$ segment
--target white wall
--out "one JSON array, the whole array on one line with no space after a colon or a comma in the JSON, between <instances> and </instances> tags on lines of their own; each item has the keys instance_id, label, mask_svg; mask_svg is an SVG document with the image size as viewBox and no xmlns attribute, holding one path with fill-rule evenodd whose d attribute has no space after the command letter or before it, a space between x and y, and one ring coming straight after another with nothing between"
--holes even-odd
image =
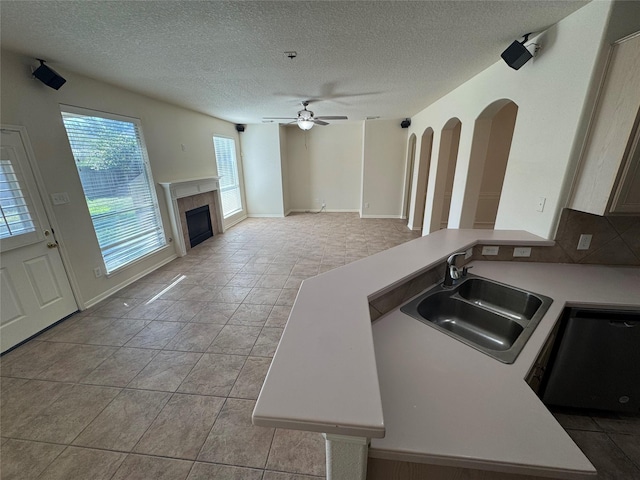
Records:
<instances>
[{"instance_id":1,"label":"white wall","mask_svg":"<svg viewBox=\"0 0 640 480\"><path fill-rule=\"evenodd\" d=\"M308 131L301 130L296 126L287 127L287 146L286 151L291 209L300 211L309 210L319 210L324 199L327 211L359 211L361 195L361 171L363 134L361 123L348 122L323 126L316 126Z\"/></svg>"},{"instance_id":2,"label":"white wall","mask_svg":"<svg viewBox=\"0 0 640 480\"><path fill-rule=\"evenodd\" d=\"M364 122L362 194L363 216L399 218L402 214L402 209L406 163L406 146L408 138L407 130L400 127L401 119L394 119L390 120L369 120ZM367 202L370 208L364 207Z\"/></svg>"},{"instance_id":3,"label":"white wall","mask_svg":"<svg viewBox=\"0 0 640 480\"><path fill-rule=\"evenodd\" d=\"M216 171L212 138L214 134L238 138L233 124L124 90L101 82L56 68L67 79L67 83L57 92L31 77L31 66L37 64L33 59L2 50L1 58L1 123L26 126L31 141L36 160L45 183L46 194L68 192L71 203L52 207L59 227L56 235L70 259L70 269L78 287L81 301L89 305L99 300L105 295L130 282L138 276L173 257L175 253L171 247L147 258L109 277L94 278L93 268L102 265L102 259L60 113L60 103L140 118L155 182L214 175ZM171 234L164 197L157 186L157 193L166 234L169 238ZM182 152L181 143L186 147Z\"/></svg>"},{"instance_id":4,"label":"white wall","mask_svg":"<svg viewBox=\"0 0 640 480\"><path fill-rule=\"evenodd\" d=\"M283 188L281 164L281 153L279 127L277 123L271 124L254 124L248 125L240 137L242 147L246 201L247 205L247 212L249 216L284 216Z\"/></svg>"},{"instance_id":5,"label":"white wall","mask_svg":"<svg viewBox=\"0 0 640 480\"><path fill-rule=\"evenodd\" d=\"M497 100L505 98L515 102L519 109L496 225L497 229L523 229L549 238L555 228L556 212L563 207L565 177L572 174L567 171L576 150L574 142L581 143L581 138L576 138L588 90L608 17L610 4L606 2L592 2L549 29L537 38L543 47L541 53L518 71L512 70L500 59L493 65L413 117L411 129L419 139L427 126L435 130L432 159L438 158L439 136L445 122L455 115L462 121L463 126L474 125L475 120L485 107ZM461 138L453 192L449 228L460 227L462 208L471 148L472 128L463 128ZM547 197L545 212L536 212L538 197ZM432 190L435 175L430 175L428 188ZM436 169L436 162L432 162L431 169ZM425 218L425 224L430 224L430 219Z\"/></svg>"},{"instance_id":6,"label":"white wall","mask_svg":"<svg viewBox=\"0 0 640 480\"><path fill-rule=\"evenodd\" d=\"M282 178L284 215L288 215L291 211L290 190L290 185L288 168L287 145L287 128L283 126L279 126L279 138L281 162Z\"/></svg>"}]
</instances>

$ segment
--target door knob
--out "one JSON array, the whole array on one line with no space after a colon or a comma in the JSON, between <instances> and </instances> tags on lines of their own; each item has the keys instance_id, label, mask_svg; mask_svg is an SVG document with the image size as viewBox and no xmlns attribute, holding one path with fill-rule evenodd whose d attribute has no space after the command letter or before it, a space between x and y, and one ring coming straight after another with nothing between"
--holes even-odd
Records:
<instances>
[{"instance_id":1,"label":"door knob","mask_svg":"<svg viewBox=\"0 0 640 480\"><path fill-rule=\"evenodd\" d=\"M49 242L48 244L47 242L47 247L51 249L56 248L58 247L58 243L56 242Z\"/></svg>"}]
</instances>

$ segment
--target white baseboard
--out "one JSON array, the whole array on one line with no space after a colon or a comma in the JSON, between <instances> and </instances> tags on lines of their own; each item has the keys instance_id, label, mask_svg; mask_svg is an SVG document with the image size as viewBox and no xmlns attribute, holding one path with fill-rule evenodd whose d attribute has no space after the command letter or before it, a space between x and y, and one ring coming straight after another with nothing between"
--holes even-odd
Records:
<instances>
[{"instance_id":1,"label":"white baseboard","mask_svg":"<svg viewBox=\"0 0 640 480\"><path fill-rule=\"evenodd\" d=\"M171 256L166 258L154 265L137 274L118 285L111 288L97 296L85 302L84 303L84 309L90 308L100 302L126 287L170 262L179 257L176 253Z\"/></svg>"},{"instance_id":2,"label":"white baseboard","mask_svg":"<svg viewBox=\"0 0 640 480\"><path fill-rule=\"evenodd\" d=\"M357 209L324 209L323 212L330 213L357 213L360 211ZM292 209L288 212L290 213L294 213L319 212L319 209L307 208L309 209Z\"/></svg>"},{"instance_id":3,"label":"white baseboard","mask_svg":"<svg viewBox=\"0 0 640 480\"><path fill-rule=\"evenodd\" d=\"M285 217L289 215L291 212L292 214L292 210L290 209L286 211L284 215Z\"/></svg>"},{"instance_id":4,"label":"white baseboard","mask_svg":"<svg viewBox=\"0 0 640 480\"><path fill-rule=\"evenodd\" d=\"M282 218L286 215L280 214L251 214L251 213L247 215L247 217L252 218Z\"/></svg>"},{"instance_id":5,"label":"white baseboard","mask_svg":"<svg viewBox=\"0 0 640 480\"><path fill-rule=\"evenodd\" d=\"M410 230L415 231L420 231L422 230L422 226L415 226L411 224L408 224L407 226Z\"/></svg>"},{"instance_id":6,"label":"white baseboard","mask_svg":"<svg viewBox=\"0 0 640 480\"><path fill-rule=\"evenodd\" d=\"M241 217L235 220L234 220L228 224L224 224L226 225L224 227L225 231L244 220L247 218L247 215L245 215Z\"/></svg>"}]
</instances>

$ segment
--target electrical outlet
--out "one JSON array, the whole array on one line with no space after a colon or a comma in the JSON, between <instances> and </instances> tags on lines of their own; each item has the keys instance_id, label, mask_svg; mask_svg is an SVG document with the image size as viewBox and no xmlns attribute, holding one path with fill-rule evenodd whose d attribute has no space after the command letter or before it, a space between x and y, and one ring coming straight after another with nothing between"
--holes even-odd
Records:
<instances>
[{"instance_id":1,"label":"electrical outlet","mask_svg":"<svg viewBox=\"0 0 640 480\"><path fill-rule=\"evenodd\" d=\"M545 197L540 197L539 196L536 210L539 212L543 212L545 207L546 199Z\"/></svg>"},{"instance_id":2,"label":"electrical outlet","mask_svg":"<svg viewBox=\"0 0 640 480\"><path fill-rule=\"evenodd\" d=\"M466 260L472 257L473 253L473 248L470 248L466 250L464 259Z\"/></svg>"},{"instance_id":3,"label":"electrical outlet","mask_svg":"<svg viewBox=\"0 0 640 480\"><path fill-rule=\"evenodd\" d=\"M590 246L592 238L592 234L581 234L579 240L577 247L577 250L588 250Z\"/></svg>"},{"instance_id":4,"label":"electrical outlet","mask_svg":"<svg viewBox=\"0 0 640 480\"><path fill-rule=\"evenodd\" d=\"M513 253L513 257L530 257L531 253L531 247L515 247Z\"/></svg>"},{"instance_id":5,"label":"electrical outlet","mask_svg":"<svg viewBox=\"0 0 640 480\"><path fill-rule=\"evenodd\" d=\"M499 251L499 246L483 246L482 251L482 255L485 256L491 256L498 255Z\"/></svg>"},{"instance_id":6,"label":"electrical outlet","mask_svg":"<svg viewBox=\"0 0 640 480\"><path fill-rule=\"evenodd\" d=\"M364 203L364 208L368 209L369 207L369 203L367 202Z\"/></svg>"},{"instance_id":7,"label":"electrical outlet","mask_svg":"<svg viewBox=\"0 0 640 480\"><path fill-rule=\"evenodd\" d=\"M69 202L68 192L60 192L58 193L52 193L51 195L52 203L55 205L59 205L68 204Z\"/></svg>"},{"instance_id":8,"label":"electrical outlet","mask_svg":"<svg viewBox=\"0 0 640 480\"><path fill-rule=\"evenodd\" d=\"M95 278L100 278L102 276L102 272L100 267L95 267L93 270Z\"/></svg>"},{"instance_id":9,"label":"electrical outlet","mask_svg":"<svg viewBox=\"0 0 640 480\"><path fill-rule=\"evenodd\" d=\"M322 200L322 202L321 207L324 208L326 207L326 204L324 200Z\"/></svg>"}]
</instances>

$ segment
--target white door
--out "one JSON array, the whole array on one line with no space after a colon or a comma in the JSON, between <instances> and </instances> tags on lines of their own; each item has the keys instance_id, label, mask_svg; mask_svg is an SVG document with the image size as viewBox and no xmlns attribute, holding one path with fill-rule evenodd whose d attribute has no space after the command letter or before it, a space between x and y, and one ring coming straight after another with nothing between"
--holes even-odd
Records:
<instances>
[{"instance_id":1,"label":"white door","mask_svg":"<svg viewBox=\"0 0 640 480\"><path fill-rule=\"evenodd\" d=\"M65 271L54 235L49 223L39 193L31 163L27 157L26 140L19 130L3 129L1 130L0 157L0 351L3 352L77 310L77 306Z\"/></svg>"}]
</instances>

